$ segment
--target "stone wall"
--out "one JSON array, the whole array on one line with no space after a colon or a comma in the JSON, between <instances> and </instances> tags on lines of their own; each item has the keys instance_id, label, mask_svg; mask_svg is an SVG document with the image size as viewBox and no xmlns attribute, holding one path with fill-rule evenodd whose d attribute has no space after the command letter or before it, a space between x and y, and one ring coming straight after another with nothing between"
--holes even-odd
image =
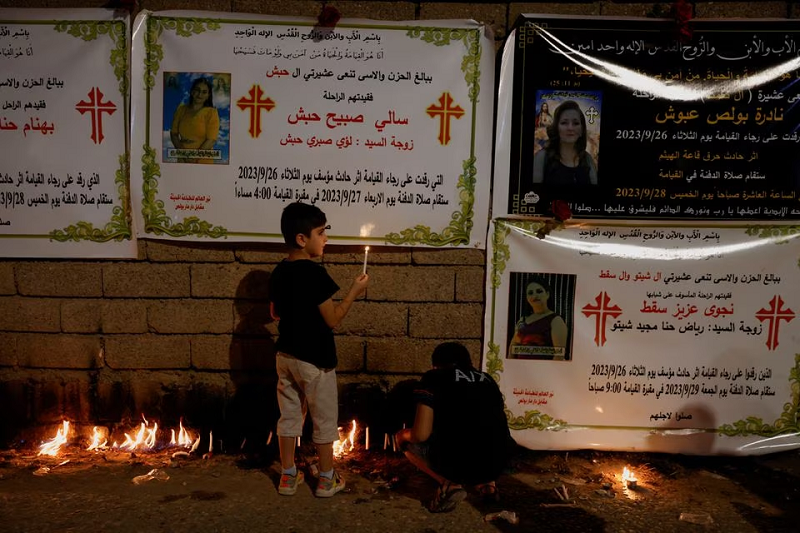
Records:
<instances>
[{"instance_id":1,"label":"stone wall","mask_svg":"<svg viewBox=\"0 0 800 533\"><path fill-rule=\"evenodd\" d=\"M248 435L264 436L274 422L274 328L265 304L266 284L272 268L284 255L283 246L215 243L198 245L149 240L140 241L137 260L0 260L0 442L13 438L21 428L58 423L63 417L82 424L115 424L145 416L169 419L184 415L188 423L209 428L225 427L232 441ZM477 365L480 361L484 306L485 252L477 250L442 250L375 247L370 255L371 284L364 300L357 302L337 332L342 420L357 416L378 422L384 412L393 410L392 395L428 367L431 350L442 340L460 340L468 346ZM329 1L346 17L396 20L469 18L488 23L494 30L498 51L518 14L532 12L603 16L664 16L672 2L589 1L549 2L449 2ZM191 9L316 17L325 2L305 0L142 0L137 7L150 10ZM798 17L800 2L779 1L745 2L694 2L696 17ZM322 262L344 290L361 268L361 247L330 246ZM107 2L81 0L0 0L0 7L99 7Z\"/></svg>"}]
</instances>

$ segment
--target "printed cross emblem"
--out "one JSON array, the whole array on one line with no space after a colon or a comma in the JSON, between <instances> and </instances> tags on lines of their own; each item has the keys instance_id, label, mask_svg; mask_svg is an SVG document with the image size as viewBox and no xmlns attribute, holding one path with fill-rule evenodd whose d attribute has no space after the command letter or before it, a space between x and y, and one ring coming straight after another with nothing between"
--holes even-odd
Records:
<instances>
[{"instance_id":1,"label":"printed cross emblem","mask_svg":"<svg viewBox=\"0 0 800 533\"><path fill-rule=\"evenodd\" d=\"M102 112L112 115L116 110L116 105L110 101L102 102L104 95L96 86L88 92L89 101L79 101L75 108L82 115L88 112L91 114L92 130L90 137L95 144L100 144L104 138L102 127Z\"/></svg>"},{"instance_id":2,"label":"printed cross emblem","mask_svg":"<svg viewBox=\"0 0 800 533\"><path fill-rule=\"evenodd\" d=\"M789 308L783 308L784 302L779 295L775 295L771 301L768 309L761 308L754 316L762 322L766 321L769 323L768 330L768 337L766 344L769 350L775 350L779 343L779 325L781 320L785 320L788 323L795 318L795 313Z\"/></svg>"},{"instance_id":3,"label":"printed cross emblem","mask_svg":"<svg viewBox=\"0 0 800 533\"><path fill-rule=\"evenodd\" d=\"M275 102L269 98L263 99L265 94L258 84L252 86L248 93L249 99L245 97L241 97L237 102L237 106L244 111L249 111L250 119L249 133L251 137L258 138L261 132L261 115L260 111L263 109L269 112L276 106Z\"/></svg>"},{"instance_id":4,"label":"printed cross emblem","mask_svg":"<svg viewBox=\"0 0 800 533\"><path fill-rule=\"evenodd\" d=\"M603 346L606 341L605 331L606 327L606 322L608 317L616 318L622 314L622 310L616 305L609 305L611 300L607 293L603 290L595 299L595 304L587 304L582 309L583 314L588 317L595 316L595 336L594 341L597 346Z\"/></svg>"},{"instance_id":5,"label":"printed cross emblem","mask_svg":"<svg viewBox=\"0 0 800 533\"><path fill-rule=\"evenodd\" d=\"M592 106L584 113L587 117L587 122L590 124L594 124L595 120L595 118L600 115L599 114L598 110L593 106Z\"/></svg>"},{"instance_id":6,"label":"printed cross emblem","mask_svg":"<svg viewBox=\"0 0 800 533\"><path fill-rule=\"evenodd\" d=\"M465 113L463 109L457 105L453 106L454 101L449 92L444 92L438 100L440 106L430 105L426 110L427 114L432 118L439 118L440 122L438 139L441 145L447 145L450 141L450 118L460 119Z\"/></svg>"}]
</instances>

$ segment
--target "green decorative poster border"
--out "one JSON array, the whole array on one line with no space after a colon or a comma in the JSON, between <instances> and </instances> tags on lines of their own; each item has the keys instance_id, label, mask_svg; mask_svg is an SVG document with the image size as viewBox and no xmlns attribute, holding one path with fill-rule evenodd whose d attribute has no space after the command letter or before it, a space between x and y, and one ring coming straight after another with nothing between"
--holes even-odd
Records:
<instances>
[{"instance_id":1,"label":"green decorative poster border","mask_svg":"<svg viewBox=\"0 0 800 533\"><path fill-rule=\"evenodd\" d=\"M16 235L12 237L39 238L48 237L51 241L64 242L74 242L87 241L99 243L132 239L129 191L129 159L127 151L119 156L119 167L114 173L119 205L113 207L110 221L101 227L95 227L91 222L79 221L64 228L52 230L48 235ZM11 24L23 24L53 25L54 30L90 42L108 35L114 45L110 53L109 62L113 68L123 102L127 101L129 82L127 24L123 21L25 20L6 20L1 22ZM127 111L123 105L124 129L128 131Z\"/></svg>"},{"instance_id":2,"label":"green decorative poster border","mask_svg":"<svg viewBox=\"0 0 800 533\"><path fill-rule=\"evenodd\" d=\"M788 240L791 237L800 234L800 226L796 225L755 225L747 227L745 233L750 236L756 236L760 238L769 238L773 239L777 238L784 237ZM778 241L782 243L787 241Z\"/></svg>"},{"instance_id":3,"label":"green decorative poster border","mask_svg":"<svg viewBox=\"0 0 800 533\"><path fill-rule=\"evenodd\" d=\"M142 157L143 187L142 211L145 231L159 236L164 235L175 237L193 236L215 238L227 237L228 233L226 228L214 225L197 217L185 217L183 221L174 223L165 210L163 200L158 199L158 180L161 176L160 166L157 162L157 151L150 146L150 97L155 84L155 76L159 73L160 63L164 56L163 49L158 41L163 30L174 31L178 36L188 38L192 36L220 29L219 21L213 19L157 17L151 16L146 20L144 71L144 86L146 90L146 115L145 138Z\"/></svg>"},{"instance_id":4,"label":"green decorative poster border","mask_svg":"<svg viewBox=\"0 0 800 533\"><path fill-rule=\"evenodd\" d=\"M107 34L115 45L111 52L109 62L112 66L116 77L119 83L119 91L123 96L127 96L129 86L128 71L128 55L126 23L120 21L56 21L54 27L56 31L90 42Z\"/></svg>"},{"instance_id":5,"label":"green decorative poster border","mask_svg":"<svg viewBox=\"0 0 800 533\"><path fill-rule=\"evenodd\" d=\"M800 433L800 354L795 354L794 365L789 372L790 394L789 402L785 403L780 417L771 423L764 422L760 417L749 416L729 424L722 424L717 429L697 430L732 437L758 436L773 437L778 435ZM495 219L491 241L492 245L491 268L489 275L491 292L490 313L490 324L495 324L497 291L501 284L501 278L511 256L510 247L505 241L513 227L533 236L546 222L539 220L523 220ZM516 416L506 405L505 412L509 428L515 430L533 429L554 431L573 428L651 431L658 428L643 426L619 426L573 425L564 420L556 419L538 410L525 411L522 415ZM800 233L800 226L793 225L745 226L745 234L765 239L777 239L774 244L783 244L792 237ZM489 331L488 350L485 355L486 371L499 383L503 369L501 350L494 337L494 326Z\"/></svg>"},{"instance_id":6,"label":"green decorative poster border","mask_svg":"<svg viewBox=\"0 0 800 533\"><path fill-rule=\"evenodd\" d=\"M150 99L164 54L159 38L163 31L174 31L176 35L187 38L220 29L222 24L236 24L240 23L268 25L314 26L313 22L275 21L241 21L232 19L179 18L150 16L146 22L144 61L144 84L146 91L146 130L142 156L143 186L143 205L142 210L145 232L176 237L192 236L216 238L223 238L231 235L261 237L278 235L253 232L234 232L195 217L188 217L178 223L173 223L164 208L164 202L158 199L158 179L162 176L155 150L150 145ZM462 171L457 182L459 209L451 214L450 223L439 234L423 224L383 236L386 243L397 245L425 244L431 246L455 246L468 244L473 226L476 178L477 174L475 150L476 112L480 90L480 63L482 52L479 29L464 29L421 27L399 27L379 25L354 25L338 25L343 28L364 28L405 30L408 37L436 46L463 45L467 51L461 62L461 70L468 88L468 96L472 106L472 116L469 158L462 162Z\"/></svg>"},{"instance_id":7,"label":"green decorative poster border","mask_svg":"<svg viewBox=\"0 0 800 533\"><path fill-rule=\"evenodd\" d=\"M462 58L461 69L468 87L468 96L472 106L472 117L470 141L470 157L461 163L463 172L459 177L457 184L460 209L452 214L450 224L439 234L432 232L430 227L419 225L398 232L385 235L386 242L397 245L408 244L423 244L434 246L468 244L473 225L474 209L474 196L477 171L476 167L475 146L476 111L480 89L480 61L482 52L479 30L416 27L408 30L407 35L411 38L418 38L424 42L438 46L447 46L454 42L463 43L468 53Z\"/></svg>"},{"instance_id":8,"label":"green decorative poster border","mask_svg":"<svg viewBox=\"0 0 800 533\"><path fill-rule=\"evenodd\" d=\"M533 234L545 225L543 221L530 221L522 220L508 221L496 218L493 222L495 228L492 234L492 247L490 279L491 291L490 324L494 325L496 318L496 301L497 291L501 284L501 277L511 256L510 249L505 241L511 230L510 226L517 227ZM520 416L515 416L506 405L504 409L509 428L515 430L533 429L544 430L553 430L564 429L569 426L566 421L554 418L537 410L526 411ZM503 365L499 347L494 338L494 326L489 329L489 350L485 356L487 372L499 383L503 369Z\"/></svg>"},{"instance_id":9,"label":"green decorative poster border","mask_svg":"<svg viewBox=\"0 0 800 533\"><path fill-rule=\"evenodd\" d=\"M129 159L127 153L119 156L119 167L115 173L115 182L121 205L113 206L111 220L101 228L95 228L91 223L80 221L60 230L53 230L50 234L51 239L62 242L86 240L99 243L112 241L120 241L124 239L130 240L132 235L130 224L129 195L128 183Z\"/></svg>"}]
</instances>

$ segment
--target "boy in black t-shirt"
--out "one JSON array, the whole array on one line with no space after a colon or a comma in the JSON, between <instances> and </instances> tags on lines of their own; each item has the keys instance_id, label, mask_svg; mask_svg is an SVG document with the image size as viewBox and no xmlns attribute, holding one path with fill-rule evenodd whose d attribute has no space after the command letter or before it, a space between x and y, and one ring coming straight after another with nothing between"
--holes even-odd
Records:
<instances>
[{"instance_id":1,"label":"boy in black t-shirt","mask_svg":"<svg viewBox=\"0 0 800 533\"><path fill-rule=\"evenodd\" d=\"M438 345L432 355L432 369L423 375L420 387L415 393L418 404L413 426L396 433L397 442L412 463L439 483L439 489L428 509L433 512L450 512L467 494L462 485L474 485L482 496L496 500L498 496L495 480L505 467L511 443L502 394L489 374L476 370L472 365L468 350L458 342L449 342Z\"/></svg>"},{"instance_id":2,"label":"boy in black t-shirt","mask_svg":"<svg viewBox=\"0 0 800 533\"><path fill-rule=\"evenodd\" d=\"M339 289L324 267L311 259L321 257L327 240L326 230L330 228L323 212L314 206L298 202L287 205L282 214L281 229L285 242L291 249L287 258L275 267L270 278L270 310L274 319L279 320L276 363L278 378L277 394L281 416L277 425L282 471L278 492L283 495L293 495L304 478L303 473L298 471L294 462L296 440L302 433L305 412L307 406L313 422L313 440L318 450L320 477L315 493L319 497L329 497L345 488L345 482L333 468L333 442L339 439L337 386L335 370L337 359L332 329L340 323L355 300L365 292L369 278L365 273L357 276L344 299L335 304L331 298Z\"/></svg>"}]
</instances>

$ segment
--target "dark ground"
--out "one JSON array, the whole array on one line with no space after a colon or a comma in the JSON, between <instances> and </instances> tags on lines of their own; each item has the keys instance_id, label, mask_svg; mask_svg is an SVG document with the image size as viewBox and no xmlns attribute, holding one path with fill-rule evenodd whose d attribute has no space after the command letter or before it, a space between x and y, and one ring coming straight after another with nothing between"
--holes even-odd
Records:
<instances>
[{"instance_id":1,"label":"dark ground","mask_svg":"<svg viewBox=\"0 0 800 533\"><path fill-rule=\"evenodd\" d=\"M412 533L501 531L640 532L722 531L729 532L800 532L800 451L753 457L707 457L591 451L565 452L517 451L507 472L500 479L501 502L484 504L473 494L449 514L430 514L421 503L432 495L434 484L403 460L399 454L357 450L337 462L347 481L347 490L328 500L312 496L313 478L291 498L276 494L277 471L271 457L264 459L227 454L204 458L194 456L172 459L174 449L137 455L114 451L96 453L70 449L57 458L38 457L32 452L10 450L0 453L0 530L10 532L220 532L275 531L296 532L395 532ZM629 466L640 479L637 490L626 490L620 479L623 466ZM501 519L486 523L484 515L501 510L514 511L520 522L513 524ZM131 480L156 468L170 478L136 485ZM692 522L681 518L682 513L693 513Z\"/></svg>"}]
</instances>

